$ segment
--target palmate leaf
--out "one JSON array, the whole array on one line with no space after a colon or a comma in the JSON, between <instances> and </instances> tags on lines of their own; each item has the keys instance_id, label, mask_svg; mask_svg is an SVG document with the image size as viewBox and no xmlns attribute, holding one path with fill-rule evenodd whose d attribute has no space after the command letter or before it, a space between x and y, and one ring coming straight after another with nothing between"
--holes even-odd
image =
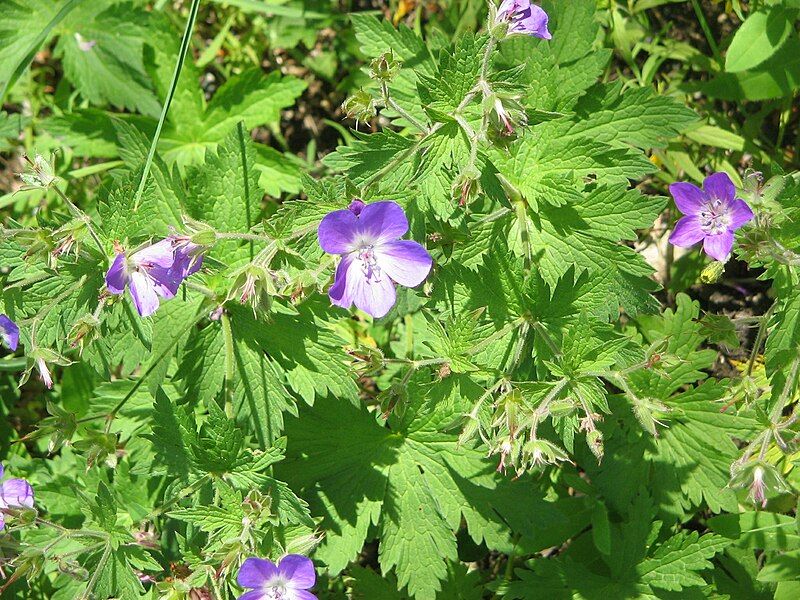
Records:
<instances>
[{"instance_id":1,"label":"palmate leaf","mask_svg":"<svg viewBox=\"0 0 800 600\"><path fill-rule=\"evenodd\" d=\"M685 598L704 597L699 592L707 585L700 573L713 567L709 559L730 544L729 540L713 534L700 535L696 532L682 532L657 542L662 526L660 522L652 522L652 508L648 497L638 496L628 512L626 521L610 524L609 555L600 554L600 560L584 560L586 540L581 539L556 558L534 560L530 570L519 569L515 572L519 580L500 587L504 597L510 600L579 599L589 600L603 597L622 598L664 598L664 591L683 592Z\"/></svg>"},{"instance_id":2,"label":"palmate leaf","mask_svg":"<svg viewBox=\"0 0 800 600\"><path fill-rule=\"evenodd\" d=\"M0 44L4 49L0 61L0 102L4 99L6 94L22 74L41 46L45 44L50 38L52 31L79 3L74 0L26 0L22 2L15 0L1 0L0 6Z\"/></svg>"},{"instance_id":3,"label":"palmate leaf","mask_svg":"<svg viewBox=\"0 0 800 600\"><path fill-rule=\"evenodd\" d=\"M586 514L572 503L544 502L538 489L528 481L506 482L495 473L496 465L487 462L482 451L459 444L457 434L445 431L484 390L467 379L454 376L433 386L415 383L409 391L410 402L402 418L390 418L388 427L368 411L331 399L319 399L312 409L302 409L298 419L287 422L288 458L279 468L280 475L288 480L294 489L304 489L314 515L321 515L328 534L315 555L337 573L357 556L374 525L379 536L381 570L386 575L393 569L400 588L406 588L409 595L422 599L434 598L448 574L447 561L457 560L455 533L464 518L473 541L508 551L518 542L538 552L544 544L559 543L584 526ZM518 499L524 496L530 500L522 507Z\"/></svg>"},{"instance_id":4,"label":"palmate leaf","mask_svg":"<svg viewBox=\"0 0 800 600\"><path fill-rule=\"evenodd\" d=\"M7 312L17 321L38 316L35 326L35 341L38 346L56 349L59 353L68 349L70 332L75 321L79 318L94 311L97 305L97 297L103 284L103 267L93 258L79 262L60 265L58 271L36 269L25 275L23 265L11 272L10 280L30 277L31 283L24 288L6 288L3 292L3 301Z\"/></svg>"},{"instance_id":5,"label":"palmate leaf","mask_svg":"<svg viewBox=\"0 0 800 600\"><path fill-rule=\"evenodd\" d=\"M524 134L506 150L493 150L491 155L492 161L502 175L519 190L531 206L546 204L562 205L576 199L585 186L585 177L595 177L605 185L639 178L653 170L653 165L640 152L625 148L615 147L590 137L567 138L571 125L568 121L559 120L540 124L527 129Z\"/></svg>"},{"instance_id":6,"label":"palmate leaf","mask_svg":"<svg viewBox=\"0 0 800 600\"><path fill-rule=\"evenodd\" d=\"M409 600L409 596L398 589L396 578L391 574L383 576L376 572L362 567L354 567L349 570L350 579L349 584L349 592L353 600ZM467 567L460 563L447 563L447 577L442 583L442 589L436 596L436 600L480 600L483 596L480 584L480 577L477 571L467 572Z\"/></svg>"},{"instance_id":7,"label":"palmate leaf","mask_svg":"<svg viewBox=\"0 0 800 600\"><path fill-rule=\"evenodd\" d=\"M197 86L196 82L200 74L194 66L188 65L182 74L167 124L160 141L160 148L165 160L182 168L188 165L201 163L206 152L214 149L228 137L240 121L247 130L260 126L273 126L279 124L281 111L292 105L307 86L302 80L289 76L283 76L276 71L266 75L259 69L250 69L232 77L223 84L207 104L202 91Z\"/></svg>"},{"instance_id":8,"label":"palmate leaf","mask_svg":"<svg viewBox=\"0 0 800 600\"><path fill-rule=\"evenodd\" d=\"M747 413L720 412L721 402L728 388L728 382L709 381L675 396L671 395L684 387L706 377L702 370L709 368L716 355L714 351L698 349L704 340L699 322L699 305L681 293L674 311L668 310L660 317L645 317L641 319L646 340L651 343L666 343L666 349L662 354L670 364L664 371L640 370L631 374L630 383L637 394L662 400L673 411L667 416L668 425L655 440L650 440L644 458L652 465L655 487L653 492L663 511L677 518L687 509L698 506L705 501L713 512L736 510L737 502L734 492L727 487L730 476L729 465L738 457L738 449L731 438L749 439L757 427L753 417Z\"/></svg>"},{"instance_id":9,"label":"palmate leaf","mask_svg":"<svg viewBox=\"0 0 800 600\"><path fill-rule=\"evenodd\" d=\"M528 210L523 221L510 213L504 218L495 222L491 228L481 231L481 236L488 236L494 246L506 240L517 255L529 254L538 272L552 290L570 269L579 275L586 272L603 292L605 313L613 317L622 309L631 314L653 311L657 306L650 293L657 288L651 279L652 269L633 249L619 243L620 239L635 239L635 229L651 224L663 205L663 200L656 197L644 197L638 191L626 190L620 186L600 186L577 198L570 206L555 207L543 204L538 211Z\"/></svg>"}]
</instances>

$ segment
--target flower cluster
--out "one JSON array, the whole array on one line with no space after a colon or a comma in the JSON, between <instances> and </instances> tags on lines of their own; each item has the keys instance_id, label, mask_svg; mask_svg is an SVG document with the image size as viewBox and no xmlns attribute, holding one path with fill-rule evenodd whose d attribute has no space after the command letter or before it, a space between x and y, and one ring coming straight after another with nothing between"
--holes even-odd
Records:
<instances>
[{"instance_id":1,"label":"flower cluster","mask_svg":"<svg viewBox=\"0 0 800 600\"><path fill-rule=\"evenodd\" d=\"M32 487L25 479L13 478L3 481L0 485L0 530L5 528L5 514L4 510L8 508L33 508L34 504L34 493ZM4 478L4 467L0 463L0 479Z\"/></svg>"},{"instance_id":2,"label":"flower cluster","mask_svg":"<svg viewBox=\"0 0 800 600\"><path fill-rule=\"evenodd\" d=\"M159 297L165 299L173 298L183 280L200 269L203 261L202 247L192 242L185 236L174 235L134 252L129 256L120 248L105 278L107 289L113 294L123 294L127 286L132 299L139 314L144 317L151 315L160 305Z\"/></svg>"},{"instance_id":3,"label":"flower cluster","mask_svg":"<svg viewBox=\"0 0 800 600\"><path fill-rule=\"evenodd\" d=\"M245 560L238 574L237 581L240 586L252 589L240 596L238 600L317 600L316 596L308 591L316 583L316 575L312 561L303 555L290 554L285 556L276 564L269 560L252 557Z\"/></svg>"}]
</instances>

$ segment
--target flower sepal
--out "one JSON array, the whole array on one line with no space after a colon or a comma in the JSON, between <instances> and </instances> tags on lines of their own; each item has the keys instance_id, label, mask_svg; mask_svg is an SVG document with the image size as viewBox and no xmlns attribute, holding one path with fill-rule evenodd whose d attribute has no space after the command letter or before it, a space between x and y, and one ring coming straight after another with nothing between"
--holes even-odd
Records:
<instances>
[{"instance_id":1,"label":"flower sepal","mask_svg":"<svg viewBox=\"0 0 800 600\"><path fill-rule=\"evenodd\" d=\"M765 508L768 502L767 492L771 490L779 494L791 492L791 488L775 466L763 460L751 459L745 462L737 461L731 466L731 477L728 487L735 489L742 489L747 488L751 499L755 505Z\"/></svg>"}]
</instances>

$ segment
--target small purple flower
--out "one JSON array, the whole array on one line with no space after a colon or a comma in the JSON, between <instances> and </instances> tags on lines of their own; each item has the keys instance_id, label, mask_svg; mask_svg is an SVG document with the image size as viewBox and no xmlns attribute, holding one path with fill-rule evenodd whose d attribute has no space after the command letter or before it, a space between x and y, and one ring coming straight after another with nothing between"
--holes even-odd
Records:
<instances>
[{"instance_id":1,"label":"small purple flower","mask_svg":"<svg viewBox=\"0 0 800 600\"><path fill-rule=\"evenodd\" d=\"M2 509L23 507L32 508L34 505L34 493L32 488L26 480L22 479L9 479L0 483L0 529L5 528L5 515ZM4 475L4 467L0 463L0 480Z\"/></svg>"},{"instance_id":2,"label":"small purple flower","mask_svg":"<svg viewBox=\"0 0 800 600\"><path fill-rule=\"evenodd\" d=\"M128 258L123 250L118 253L105 278L107 288L113 294L122 294L127 285L137 310L142 317L150 316L159 306L159 297L167 299L174 297L183 279L194 268L188 261L188 255L183 254L179 256L174 247L172 239L168 238L137 251ZM198 269L200 263L195 263Z\"/></svg>"},{"instance_id":3,"label":"small purple flower","mask_svg":"<svg viewBox=\"0 0 800 600\"><path fill-rule=\"evenodd\" d=\"M685 216L678 221L669 239L672 244L681 247L689 247L703 240L704 252L718 261L725 261L732 250L735 231L754 218L753 212L745 201L736 198L736 188L728 175L722 171L709 176L704 180L702 189L690 183L681 182L670 185L670 191L678 208Z\"/></svg>"},{"instance_id":4,"label":"small purple flower","mask_svg":"<svg viewBox=\"0 0 800 600\"><path fill-rule=\"evenodd\" d=\"M428 276L433 260L424 247L415 241L398 239L408 231L409 225L403 209L393 201L381 201L366 205L361 200L354 200L347 210L334 211L325 216L319 226L318 233L319 244L327 254L340 254L342 258L337 268L333 284L329 291L332 303L343 308L348 308L353 305L376 318L386 315L396 302L395 283L409 287L416 287Z\"/></svg>"},{"instance_id":5,"label":"small purple flower","mask_svg":"<svg viewBox=\"0 0 800 600\"><path fill-rule=\"evenodd\" d=\"M240 596L238 600L317 600L316 596L308 591L316 583L316 575L312 561L303 555L290 554L281 559L277 565L269 560L252 557L245 560L237 576L237 581L240 586L253 589Z\"/></svg>"},{"instance_id":6,"label":"small purple flower","mask_svg":"<svg viewBox=\"0 0 800 600\"><path fill-rule=\"evenodd\" d=\"M19 338L19 328L9 317L4 314L0 314L0 337L7 346L13 351L17 350Z\"/></svg>"},{"instance_id":7,"label":"small purple flower","mask_svg":"<svg viewBox=\"0 0 800 600\"><path fill-rule=\"evenodd\" d=\"M508 34L520 34L529 35L548 40L552 38L548 28L549 17L543 9L529 0L503 0L498 9L496 23L509 23Z\"/></svg>"}]
</instances>

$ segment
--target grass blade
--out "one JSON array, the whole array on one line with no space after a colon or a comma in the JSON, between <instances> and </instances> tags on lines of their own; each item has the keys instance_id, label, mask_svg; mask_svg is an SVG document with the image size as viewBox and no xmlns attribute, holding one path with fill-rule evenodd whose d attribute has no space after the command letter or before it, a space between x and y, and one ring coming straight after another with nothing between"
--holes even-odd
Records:
<instances>
[{"instance_id":1,"label":"grass blade","mask_svg":"<svg viewBox=\"0 0 800 600\"><path fill-rule=\"evenodd\" d=\"M157 126L145 163L139 184L135 195L133 211L137 211L141 200L141 196L148 177L161 131L174 95L189 47L193 30L200 4L200 0L192 0L190 11L184 31L178 56L169 89L163 105L162 110Z\"/></svg>"}]
</instances>

